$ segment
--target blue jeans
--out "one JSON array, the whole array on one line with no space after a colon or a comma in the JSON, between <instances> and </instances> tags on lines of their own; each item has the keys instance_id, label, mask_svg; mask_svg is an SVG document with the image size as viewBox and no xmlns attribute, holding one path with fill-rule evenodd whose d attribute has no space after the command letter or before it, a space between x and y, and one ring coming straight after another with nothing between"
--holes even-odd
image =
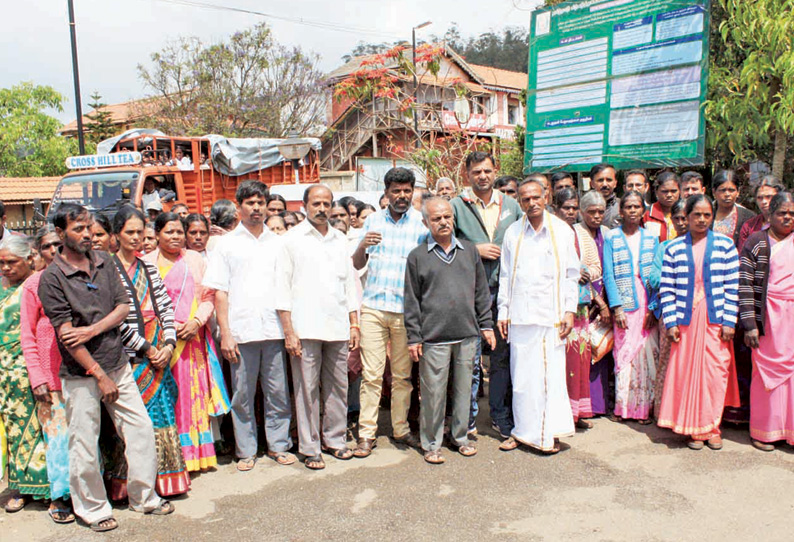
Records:
<instances>
[{"instance_id":1,"label":"blue jeans","mask_svg":"<svg viewBox=\"0 0 794 542\"><path fill-rule=\"evenodd\" d=\"M489 405L491 418L503 434L509 435L513 427L512 406L512 383L510 373L510 354L509 345L501 336L497 329L495 329L496 343L496 348L491 351L490 356L489 385ZM498 287L491 287L492 313L494 324L496 324L498 312L497 307Z\"/></svg>"}]
</instances>

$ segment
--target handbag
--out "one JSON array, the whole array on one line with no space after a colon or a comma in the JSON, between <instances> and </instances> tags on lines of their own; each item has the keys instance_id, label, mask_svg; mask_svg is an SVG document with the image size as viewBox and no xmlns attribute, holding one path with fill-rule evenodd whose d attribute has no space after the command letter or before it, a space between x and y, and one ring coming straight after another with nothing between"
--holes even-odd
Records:
<instances>
[{"instance_id":1,"label":"handbag","mask_svg":"<svg viewBox=\"0 0 794 542\"><path fill-rule=\"evenodd\" d=\"M614 345L614 331L611 323L605 323L599 318L590 323L590 339L592 358L591 364L594 364L601 360L604 356L612 350Z\"/></svg>"}]
</instances>

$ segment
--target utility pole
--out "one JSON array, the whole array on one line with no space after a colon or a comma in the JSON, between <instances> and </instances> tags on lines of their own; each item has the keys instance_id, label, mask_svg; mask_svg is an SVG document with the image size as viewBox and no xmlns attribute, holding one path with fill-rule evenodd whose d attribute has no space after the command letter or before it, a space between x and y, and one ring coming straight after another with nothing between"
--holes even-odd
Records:
<instances>
[{"instance_id":1,"label":"utility pole","mask_svg":"<svg viewBox=\"0 0 794 542\"><path fill-rule=\"evenodd\" d=\"M69 22L71 38L71 47L73 70L73 74L75 97L75 101L77 120L77 130L79 151L82 156L86 153L85 146L80 88L77 50L76 29L74 13L73 0L67 0L68 6Z\"/></svg>"},{"instance_id":2,"label":"utility pole","mask_svg":"<svg viewBox=\"0 0 794 542\"><path fill-rule=\"evenodd\" d=\"M417 75L416 52L416 30L429 26L433 22L427 21L412 28L412 56L413 78L413 88L414 108L413 121L416 140L415 143L415 147L418 148L421 146L421 139L418 127L418 111L417 107L418 103L417 99L418 83Z\"/></svg>"}]
</instances>

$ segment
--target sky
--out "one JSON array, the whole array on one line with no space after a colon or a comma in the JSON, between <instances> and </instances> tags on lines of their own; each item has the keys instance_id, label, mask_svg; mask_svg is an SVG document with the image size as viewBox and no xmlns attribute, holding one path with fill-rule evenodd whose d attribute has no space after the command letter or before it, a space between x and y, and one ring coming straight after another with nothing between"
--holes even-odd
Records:
<instances>
[{"instance_id":1,"label":"sky","mask_svg":"<svg viewBox=\"0 0 794 542\"><path fill-rule=\"evenodd\" d=\"M145 96L147 92L137 76L137 64L150 65L150 55L180 36L199 36L204 41L220 41L236 31L251 27L261 21L268 22L277 40L284 45L297 45L321 55L320 68L329 72L341 63L341 57L361 42L390 42L411 38L411 27L431 20L433 25L417 31L417 38L441 35L455 22L464 37L510 26L529 27L530 12L543 0L336 0L194 0L199 3L251 10L290 19L286 20L245 13L209 9L183 4L184 0L74 0L83 111L87 112L91 94L98 90L105 103L117 103ZM64 112L50 112L65 123L75 118L74 100L67 0L4 0L0 32L0 89L25 81L52 86L67 98ZM333 25L336 29L300 24L300 20Z\"/></svg>"}]
</instances>

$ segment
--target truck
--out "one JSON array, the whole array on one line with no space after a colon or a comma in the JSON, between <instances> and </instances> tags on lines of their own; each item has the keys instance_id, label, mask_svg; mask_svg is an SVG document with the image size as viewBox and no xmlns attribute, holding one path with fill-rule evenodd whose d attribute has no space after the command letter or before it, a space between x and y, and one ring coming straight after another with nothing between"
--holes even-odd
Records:
<instances>
[{"instance_id":1,"label":"truck","mask_svg":"<svg viewBox=\"0 0 794 542\"><path fill-rule=\"evenodd\" d=\"M132 204L140 207L145 183L151 178L161 194L164 210L168 210L177 202L186 203L191 212L209 215L212 204L219 199L235 200L236 187L245 180L258 180L269 186L299 183L319 183L319 140L310 138L229 140L220 136L182 137L169 136L157 131L137 129L100 143L96 155L69 157L66 162L70 172L60 179L48 209L48 214L54 212L62 202L79 203L91 211L111 215L124 204Z\"/></svg>"}]
</instances>

